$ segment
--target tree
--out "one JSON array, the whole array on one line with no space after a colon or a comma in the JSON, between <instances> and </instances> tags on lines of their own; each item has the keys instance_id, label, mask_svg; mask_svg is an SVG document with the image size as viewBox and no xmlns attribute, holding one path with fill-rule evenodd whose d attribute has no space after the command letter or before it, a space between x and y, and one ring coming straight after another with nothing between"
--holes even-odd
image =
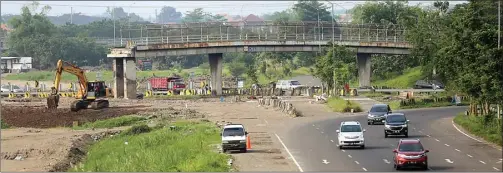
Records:
<instances>
[{"instance_id":1,"label":"tree","mask_svg":"<svg viewBox=\"0 0 503 173\"><path fill-rule=\"evenodd\" d=\"M337 88L344 84L342 83L348 82L350 71L350 65L344 62L349 60L347 59L351 59L355 60L355 53L346 48L342 46L336 45L332 50L332 46L329 46L329 51L323 56L317 58L315 66L315 76L321 79L323 83L326 83L329 89ZM333 82L335 78L335 83Z\"/></svg>"},{"instance_id":2,"label":"tree","mask_svg":"<svg viewBox=\"0 0 503 173\"><path fill-rule=\"evenodd\" d=\"M388 24L393 24L406 25L410 26L414 25L417 17L417 13L422 10L418 7L412 7L407 5L407 1L392 1L388 0L384 2L367 2L363 4L355 6L351 11L353 22L357 23L361 23Z\"/></svg>"},{"instance_id":3,"label":"tree","mask_svg":"<svg viewBox=\"0 0 503 173\"><path fill-rule=\"evenodd\" d=\"M165 6L163 7L162 8L160 14L156 16L157 22L160 23L176 22L180 22L182 19L182 13L176 11L176 8L169 6Z\"/></svg>"},{"instance_id":4,"label":"tree","mask_svg":"<svg viewBox=\"0 0 503 173\"><path fill-rule=\"evenodd\" d=\"M318 19L321 21L330 21L332 20L331 13L328 9L330 8L324 4L319 2L316 0L313 1L309 0L299 0L297 4L294 5L293 10L297 15L297 19L301 21L318 21Z\"/></svg>"},{"instance_id":5,"label":"tree","mask_svg":"<svg viewBox=\"0 0 503 173\"><path fill-rule=\"evenodd\" d=\"M228 65L229 70L231 74L234 78L237 78L243 74L247 69L244 63L236 61L234 61Z\"/></svg>"}]
</instances>

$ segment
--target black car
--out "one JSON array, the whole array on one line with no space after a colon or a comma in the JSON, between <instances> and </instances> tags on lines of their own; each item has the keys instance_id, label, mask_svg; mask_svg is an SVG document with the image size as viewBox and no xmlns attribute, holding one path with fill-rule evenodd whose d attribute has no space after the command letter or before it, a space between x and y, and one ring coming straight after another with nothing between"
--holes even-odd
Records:
<instances>
[{"instance_id":1,"label":"black car","mask_svg":"<svg viewBox=\"0 0 503 173\"><path fill-rule=\"evenodd\" d=\"M406 137L408 137L408 125L409 119L408 121L404 113L393 113L387 115L384 122L385 124L384 133L386 139L388 136L389 135L403 135Z\"/></svg>"},{"instance_id":2,"label":"black car","mask_svg":"<svg viewBox=\"0 0 503 173\"><path fill-rule=\"evenodd\" d=\"M385 118L386 115L390 113L392 113L391 108L386 104L376 104L372 106L372 107L368 112L367 121L368 119L368 125L372 125L376 123L382 123Z\"/></svg>"}]
</instances>

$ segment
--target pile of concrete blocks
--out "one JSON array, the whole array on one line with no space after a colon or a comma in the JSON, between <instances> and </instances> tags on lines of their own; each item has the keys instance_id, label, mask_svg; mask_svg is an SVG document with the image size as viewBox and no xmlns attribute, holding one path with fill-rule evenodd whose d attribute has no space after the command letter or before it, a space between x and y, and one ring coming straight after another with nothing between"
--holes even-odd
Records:
<instances>
[{"instance_id":1,"label":"pile of concrete blocks","mask_svg":"<svg viewBox=\"0 0 503 173\"><path fill-rule=\"evenodd\" d=\"M272 107L272 108L280 111L283 112L292 117L298 117L302 116L300 112L296 110L292 103L287 102L280 99L266 98L261 98L263 99L258 99L258 102L259 106L264 107Z\"/></svg>"}]
</instances>

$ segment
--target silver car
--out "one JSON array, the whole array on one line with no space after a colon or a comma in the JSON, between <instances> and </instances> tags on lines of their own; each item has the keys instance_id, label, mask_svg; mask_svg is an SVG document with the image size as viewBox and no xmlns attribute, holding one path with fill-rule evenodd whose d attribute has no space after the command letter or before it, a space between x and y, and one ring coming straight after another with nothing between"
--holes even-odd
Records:
<instances>
[{"instance_id":1,"label":"silver car","mask_svg":"<svg viewBox=\"0 0 503 173\"><path fill-rule=\"evenodd\" d=\"M24 92L24 90L18 86L16 85L2 85L1 88L1 92Z\"/></svg>"}]
</instances>

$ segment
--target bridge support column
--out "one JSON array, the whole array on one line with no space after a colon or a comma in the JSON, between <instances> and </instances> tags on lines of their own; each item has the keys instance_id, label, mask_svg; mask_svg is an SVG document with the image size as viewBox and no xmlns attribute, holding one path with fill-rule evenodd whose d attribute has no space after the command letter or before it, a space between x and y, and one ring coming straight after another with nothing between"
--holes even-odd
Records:
<instances>
[{"instance_id":1,"label":"bridge support column","mask_svg":"<svg viewBox=\"0 0 503 173\"><path fill-rule=\"evenodd\" d=\"M357 55L357 59L359 79L359 86L361 87L368 86L372 85L370 84L371 70L371 54L365 53L358 53Z\"/></svg>"},{"instance_id":2,"label":"bridge support column","mask_svg":"<svg viewBox=\"0 0 503 173\"><path fill-rule=\"evenodd\" d=\"M127 58L123 58L124 70L124 76L123 81L125 86L124 89L124 98L131 99L135 99L136 97L136 71L136 66L135 57L125 57Z\"/></svg>"},{"instance_id":3,"label":"bridge support column","mask_svg":"<svg viewBox=\"0 0 503 173\"><path fill-rule=\"evenodd\" d=\"M123 58L114 58L113 61L113 69L114 85L112 89L113 90L114 98L119 98L124 97L124 63Z\"/></svg>"},{"instance_id":4,"label":"bridge support column","mask_svg":"<svg viewBox=\"0 0 503 173\"><path fill-rule=\"evenodd\" d=\"M223 58L223 54L221 53L212 53L214 54L209 54L209 59L211 78L211 86L212 92L211 90L212 95L222 95L222 76Z\"/></svg>"}]
</instances>

